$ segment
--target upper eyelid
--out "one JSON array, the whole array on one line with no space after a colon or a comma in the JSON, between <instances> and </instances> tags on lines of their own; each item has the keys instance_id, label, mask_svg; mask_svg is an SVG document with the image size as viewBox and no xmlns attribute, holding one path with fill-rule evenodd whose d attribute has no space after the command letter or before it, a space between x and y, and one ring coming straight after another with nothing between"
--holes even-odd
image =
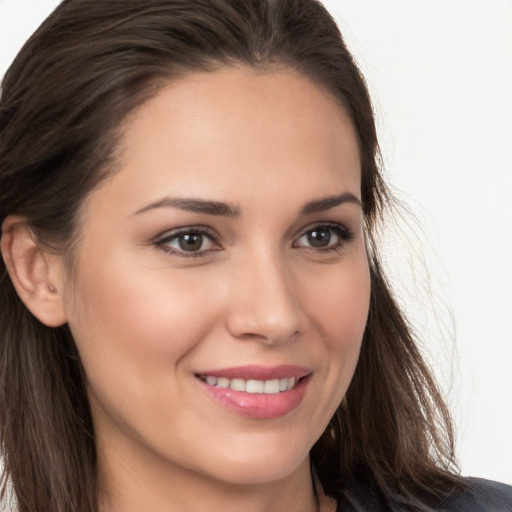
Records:
<instances>
[{"instance_id":1,"label":"upper eyelid","mask_svg":"<svg viewBox=\"0 0 512 512\"><path fill-rule=\"evenodd\" d=\"M204 233L216 238L221 238L217 232L208 226L200 225L192 225L188 226L182 226L166 230L154 237L155 240L175 236L182 233L195 232ZM326 221L318 221L312 222L302 227L297 231L295 236L301 236L306 232L318 226L337 227L347 231L350 229L342 223L334 221Z\"/></svg>"},{"instance_id":2,"label":"upper eyelid","mask_svg":"<svg viewBox=\"0 0 512 512\"><path fill-rule=\"evenodd\" d=\"M207 226L201 225L191 225L189 226L182 226L166 230L154 237L155 241L171 237L176 236L182 233L195 232L208 235L217 240L222 238L217 231ZM308 231L316 227L321 226L339 228L347 232L351 231L344 223L324 220L325 221L318 221L312 222L300 228L293 237L299 237L304 235Z\"/></svg>"},{"instance_id":3,"label":"upper eyelid","mask_svg":"<svg viewBox=\"0 0 512 512\"><path fill-rule=\"evenodd\" d=\"M295 237L295 239L299 238L305 235L309 231L317 227L321 227L336 228L341 230L347 233L347 234L353 231L343 223L339 222L331 221L316 221L300 229Z\"/></svg>"},{"instance_id":4,"label":"upper eyelid","mask_svg":"<svg viewBox=\"0 0 512 512\"><path fill-rule=\"evenodd\" d=\"M316 221L309 224L302 228L303 231L307 231L315 227L321 226L325 226L340 227L344 229L346 229L346 228L343 223L334 221L327 220L321 221L323 220L319 221Z\"/></svg>"}]
</instances>

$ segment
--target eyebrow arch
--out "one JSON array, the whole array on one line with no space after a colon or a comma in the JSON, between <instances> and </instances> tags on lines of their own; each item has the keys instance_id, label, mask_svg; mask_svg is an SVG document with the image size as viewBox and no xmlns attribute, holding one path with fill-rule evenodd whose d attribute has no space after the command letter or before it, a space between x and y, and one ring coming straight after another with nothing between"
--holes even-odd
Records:
<instances>
[{"instance_id":1,"label":"eyebrow arch","mask_svg":"<svg viewBox=\"0 0 512 512\"><path fill-rule=\"evenodd\" d=\"M362 207L361 200L357 198L354 194L348 192L335 196L331 196L309 202L303 206L301 210L301 214L305 215L322 211L328 210L344 203L352 203Z\"/></svg>"},{"instance_id":2,"label":"eyebrow arch","mask_svg":"<svg viewBox=\"0 0 512 512\"><path fill-rule=\"evenodd\" d=\"M208 200L188 198L180 198L166 197L147 205L136 211L135 216L151 210L166 207L172 207L187 211L209 215L236 217L240 216L240 211L238 207L226 203Z\"/></svg>"}]
</instances>

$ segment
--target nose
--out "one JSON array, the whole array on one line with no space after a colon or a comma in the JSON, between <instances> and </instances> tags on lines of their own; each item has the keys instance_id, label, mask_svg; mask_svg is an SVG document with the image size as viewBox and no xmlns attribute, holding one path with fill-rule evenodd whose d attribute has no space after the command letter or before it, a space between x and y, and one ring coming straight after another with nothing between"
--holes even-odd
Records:
<instances>
[{"instance_id":1,"label":"nose","mask_svg":"<svg viewBox=\"0 0 512 512\"><path fill-rule=\"evenodd\" d=\"M230 290L230 305L226 318L227 328L231 335L239 339L260 341L268 345L276 345L291 340L300 334L304 330L306 318L302 310L300 298L297 293L292 273L283 263L278 256L269 254L246 259L232 275Z\"/></svg>"}]
</instances>

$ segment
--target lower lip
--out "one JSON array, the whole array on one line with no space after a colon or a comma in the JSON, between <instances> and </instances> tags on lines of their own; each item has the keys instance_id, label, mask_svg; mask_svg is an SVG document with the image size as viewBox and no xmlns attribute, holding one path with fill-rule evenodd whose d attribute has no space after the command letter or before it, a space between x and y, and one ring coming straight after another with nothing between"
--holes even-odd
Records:
<instances>
[{"instance_id":1,"label":"lower lip","mask_svg":"<svg viewBox=\"0 0 512 512\"><path fill-rule=\"evenodd\" d=\"M230 410L247 417L258 419L271 419L280 417L289 413L298 407L302 401L311 376L307 376L300 379L297 385L291 390L274 394L254 393L255 394L238 391L235 391L229 388L220 388L216 386L211 386L204 382L199 380L200 383L211 397L218 403Z\"/></svg>"}]
</instances>

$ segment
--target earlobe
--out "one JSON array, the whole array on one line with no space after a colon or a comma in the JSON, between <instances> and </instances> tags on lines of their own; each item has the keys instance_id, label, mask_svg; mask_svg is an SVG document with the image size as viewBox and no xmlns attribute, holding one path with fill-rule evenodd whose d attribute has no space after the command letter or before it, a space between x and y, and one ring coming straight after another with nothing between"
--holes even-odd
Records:
<instances>
[{"instance_id":1,"label":"earlobe","mask_svg":"<svg viewBox=\"0 0 512 512\"><path fill-rule=\"evenodd\" d=\"M6 218L2 226L1 251L9 274L19 296L31 313L44 324L50 327L57 327L67 322L62 293L63 291L62 266L59 258L44 250L38 242L31 228L23 217L11 215Z\"/></svg>"}]
</instances>

